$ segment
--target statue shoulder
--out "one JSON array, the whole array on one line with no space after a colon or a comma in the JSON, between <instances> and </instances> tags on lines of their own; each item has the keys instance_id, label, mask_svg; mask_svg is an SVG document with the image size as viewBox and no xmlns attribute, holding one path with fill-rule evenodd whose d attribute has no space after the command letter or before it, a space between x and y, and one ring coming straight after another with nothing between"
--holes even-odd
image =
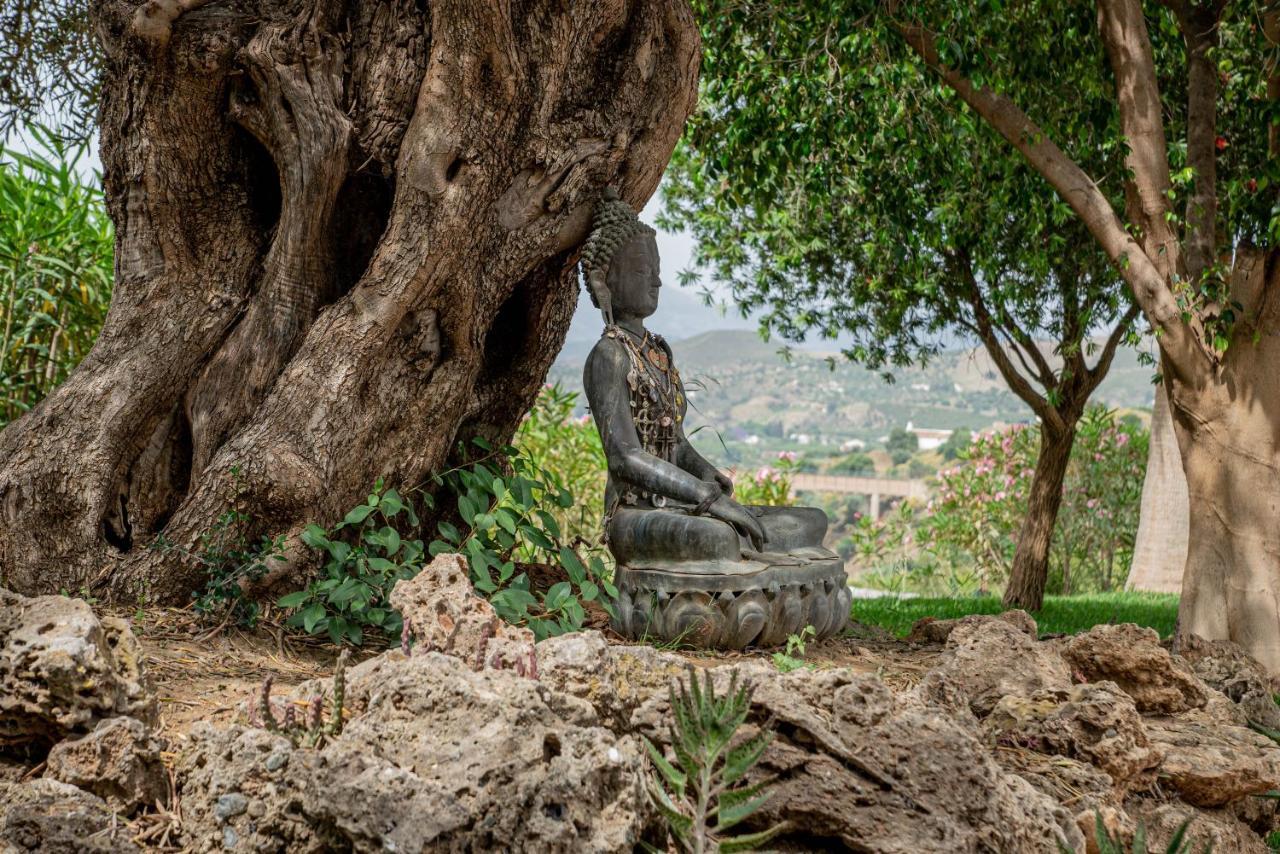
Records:
<instances>
[{"instance_id":1,"label":"statue shoulder","mask_svg":"<svg viewBox=\"0 0 1280 854\"><path fill-rule=\"evenodd\" d=\"M585 367L588 372L602 370L625 369L629 367L630 359L624 344L614 335L610 335L607 328L605 333L597 342L587 356Z\"/></svg>"}]
</instances>

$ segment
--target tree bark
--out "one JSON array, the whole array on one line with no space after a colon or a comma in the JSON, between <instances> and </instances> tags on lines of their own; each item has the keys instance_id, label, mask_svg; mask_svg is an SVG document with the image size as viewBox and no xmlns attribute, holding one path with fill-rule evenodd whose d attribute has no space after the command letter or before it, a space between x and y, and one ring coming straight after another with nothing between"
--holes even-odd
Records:
<instances>
[{"instance_id":1,"label":"tree bark","mask_svg":"<svg viewBox=\"0 0 1280 854\"><path fill-rule=\"evenodd\" d=\"M202 581L202 567L178 551L148 549L158 535L188 550L233 505L250 515L246 537L284 534L291 545L306 522L333 522L379 478L408 487L422 482L447 459L457 440L476 436L505 441L532 401L563 340L577 297L575 256L602 188L611 184L637 209L653 193L695 100L699 39L687 0L582 4L380 0L260 0L244 4L97 0L93 10L107 53L101 121L105 195L117 232L117 288L100 341L67 383L0 435L0 583L26 593L95 586L116 594L179 601Z\"/></svg>"},{"instance_id":2,"label":"tree bark","mask_svg":"<svg viewBox=\"0 0 1280 854\"><path fill-rule=\"evenodd\" d=\"M1180 633L1239 642L1274 674L1280 673L1280 506L1280 386L1275 377L1280 354L1280 252L1239 252L1232 281L1232 297L1242 303L1249 318L1233 337L1239 342L1225 353L1215 382L1198 387L1175 382L1170 390L1175 429L1186 475L1190 508L1188 551L1179 614ZM1253 331L1259 332L1254 343L1249 342Z\"/></svg>"},{"instance_id":3,"label":"tree bark","mask_svg":"<svg viewBox=\"0 0 1280 854\"><path fill-rule=\"evenodd\" d=\"M1026 512L1019 533L1010 576L1002 599L1004 607L1036 611L1042 609L1047 579L1049 555L1054 529L1062 500L1063 486L1075 437L1076 419L1072 419L1064 430L1042 423L1040 450L1030 486Z\"/></svg>"},{"instance_id":4,"label":"tree bark","mask_svg":"<svg viewBox=\"0 0 1280 854\"><path fill-rule=\"evenodd\" d=\"M1180 593L1187 556L1189 512L1186 480L1172 420L1166 387L1162 385L1157 388L1151 424L1149 450L1141 500L1139 520L1131 566L1125 588L1131 590L1172 593Z\"/></svg>"}]
</instances>

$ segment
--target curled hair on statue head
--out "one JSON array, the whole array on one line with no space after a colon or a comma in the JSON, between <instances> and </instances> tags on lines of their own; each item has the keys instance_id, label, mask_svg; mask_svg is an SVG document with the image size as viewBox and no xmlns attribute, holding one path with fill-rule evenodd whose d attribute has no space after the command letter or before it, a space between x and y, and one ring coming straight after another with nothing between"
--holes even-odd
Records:
<instances>
[{"instance_id":1,"label":"curled hair on statue head","mask_svg":"<svg viewBox=\"0 0 1280 854\"><path fill-rule=\"evenodd\" d=\"M604 303L608 293L605 278L614 255L632 237L642 234L655 235L655 230L639 220L635 211L619 198L616 188L607 187L595 209L591 230L584 244L580 262L584 287L595 306L606 313L606 322L612 322L610 308Z\"/></svg>"}]
</instances>

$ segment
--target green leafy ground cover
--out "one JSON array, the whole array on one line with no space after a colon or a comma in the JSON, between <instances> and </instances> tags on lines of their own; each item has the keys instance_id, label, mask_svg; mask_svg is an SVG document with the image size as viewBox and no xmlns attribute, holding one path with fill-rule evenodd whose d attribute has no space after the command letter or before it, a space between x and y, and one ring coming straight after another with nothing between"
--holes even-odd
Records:
<instances>
[{"instance_id":1,"label":"green leafy ground cover","mask_svg":"<svg viewBox=\"0 0 1280 854\"><path fill-rule=\"evenodd\" d=\"M1033 614L1041 633L1081 633L1098 624L1131 622L1153 628L1164 638L1173 633L1179 598L1174 594L1117 592L1070 596L1047 596L1042 610ZM903 599L885 598L854 600L851 617L857 623L879 626L900 637L906 635L915 621L925 617L955 618L973 614L996 614L1004 610L998 597L920 598Z\"/></svg>"}]
</instances>

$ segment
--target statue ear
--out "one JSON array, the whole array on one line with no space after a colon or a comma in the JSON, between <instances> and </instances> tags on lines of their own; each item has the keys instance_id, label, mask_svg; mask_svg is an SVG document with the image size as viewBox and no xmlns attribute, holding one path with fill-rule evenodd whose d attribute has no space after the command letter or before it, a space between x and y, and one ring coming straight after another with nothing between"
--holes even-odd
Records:
<instances>
[{"instance_id":1,"label":"statue ear","mask_svg":"<svg viewBox=\"0 0 1280 854\"><path fill-rule=\"evenodd\" d=\"M611 295L607 283L605 270L598 268L593 268L588 274L588 285L591 289L597 303L601 310L607 325L612 325L613 321L611 301Z\"/></svg>"}]
</instances>

